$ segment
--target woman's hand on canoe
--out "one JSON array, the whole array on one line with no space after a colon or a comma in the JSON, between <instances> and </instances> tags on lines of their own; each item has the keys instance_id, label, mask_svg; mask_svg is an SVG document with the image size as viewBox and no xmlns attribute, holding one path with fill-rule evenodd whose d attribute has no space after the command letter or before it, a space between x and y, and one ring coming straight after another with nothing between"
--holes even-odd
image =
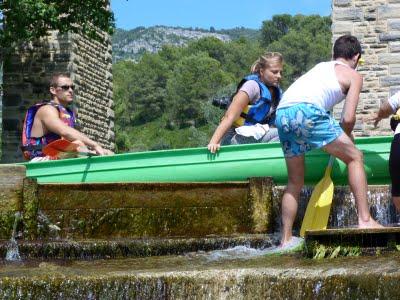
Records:
<instances>
[{"instance_id":1,"label":"woman's hand on canoe","mask_svg":"<svg viewBox=\"0 0 400 300\"><path fill-rule=\"evenodd\" d=\"M220 148L220 143L210 143L209 145L208 143L208 147L207 145L209 151L212 153L216 153Z\"/></svg>"}]
</instances>

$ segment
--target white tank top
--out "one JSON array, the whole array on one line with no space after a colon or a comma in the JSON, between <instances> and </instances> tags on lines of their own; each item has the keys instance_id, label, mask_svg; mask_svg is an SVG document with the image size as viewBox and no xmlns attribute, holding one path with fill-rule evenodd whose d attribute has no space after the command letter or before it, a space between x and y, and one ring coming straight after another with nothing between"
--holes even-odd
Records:
<instances>
[{"instance_id":1,"label":"white tank top","mask_svg":"<svg viewBox=\"0 0 400 300\"><path fill-rule=\"evenodd\" d=\"M320 107L327 111L330 111L334 105L342 101L346 96L342 91L335 72L334 68L336 64L347 65L339 61L330 61L328 62L322 62L318 64L297 80L285 91L277 109L294 105L300 103L310 103Z\"/></svg>"}]
</instances>

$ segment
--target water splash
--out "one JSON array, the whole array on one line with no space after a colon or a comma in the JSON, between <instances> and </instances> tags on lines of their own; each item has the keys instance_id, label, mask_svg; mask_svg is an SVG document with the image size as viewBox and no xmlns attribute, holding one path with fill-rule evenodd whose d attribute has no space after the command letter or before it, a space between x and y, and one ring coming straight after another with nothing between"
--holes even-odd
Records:
<instances>
[{"instance_id":1,"label":"water splash","mask_svg":"<svg viewBox=\"0 0 400 300\"><path fill-rule=\"evenodd\" d=\"M207 252L199 252L187 254L186 256L192 258L200 258L205 260L209 262L213 261L247 259L251 259L256 257L263 256L278 254L286 254L298 251L303 247L304 243L304 239L297 237L292 237L291 241L286 244L282 247L277 245L271 247L263 248L253 248L247 245L241 245L222 250L218 250Z\"/></svg>"},{"instance_id":2,"label":"water splash","mask_svg":"<svg viewBox=\"0 0 400 300\"><path fill-rule=\"evenodd\" d=\"M40 210L38 210L37 218L38 220L38 228L42 233L47 234L51 237L55 239L59 239L59 237L60 227L52 223L46 215Z\"/></svg>"},{"instance_id":3,"label":"water splash","mask_svg":"<svg viewBox=\"0 0 400 300\"><path fill-rule=\"evenodd\" d=\"M21 213L16 211L13 227L12 233L9 244L7 246L7 251L6 255L5 260L10 261L21 261L21 258L19 252L18 244L15 238L17 233L17 229L18 223L21 217Z\"/></svg>"}]
</instances>

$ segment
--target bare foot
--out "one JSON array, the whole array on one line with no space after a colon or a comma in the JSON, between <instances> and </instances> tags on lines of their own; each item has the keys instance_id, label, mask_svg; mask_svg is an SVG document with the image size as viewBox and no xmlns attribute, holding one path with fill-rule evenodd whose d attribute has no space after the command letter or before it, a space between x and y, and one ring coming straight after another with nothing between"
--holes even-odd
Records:
<instances>
[{"instance_id":1,"label":"bare foot","mask_svg":"<svg viewBox=\"0 0 400 300\"><path fill-rule=\"evenodd\" d=\"M358 228L384 228L384 226L383 226L377 222L376 222L371 216L367 222L362 222L364 221L359 220Z\"/></svg>"},{"instance_id":2,"label":"bare foot","mask_svg":"<svg viewBox=\"0 0 400 300\"><path fill-rule=\"evenodd\" d=\"M292 236L288 241L282 242L281 241L281 245L278 247L279 251L295 251L300 250L303 248L304 244L304 239L299 237Z\"/></svg>"},{"instance_id":3,"label":"bare foot","mask_svg":"<svg viewBox=\"0 0 400 300\"><path fill-rule=\"evenodd\" d=\"M290 235L287 235L283 234L281 238L281 242L279 247L284 247L289 243L290 243L292 239L292 235L288 236Z\"/></svg>"}]
</instances>

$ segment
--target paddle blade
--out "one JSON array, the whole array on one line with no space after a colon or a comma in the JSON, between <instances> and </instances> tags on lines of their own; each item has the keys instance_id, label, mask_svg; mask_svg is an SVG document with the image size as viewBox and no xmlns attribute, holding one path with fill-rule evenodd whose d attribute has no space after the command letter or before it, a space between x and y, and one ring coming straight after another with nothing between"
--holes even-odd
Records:
<instances>
[{"instance_id":1,"label":"paddle blade","mask_svg":"<svg viewBox=\"0 0 400 300\"><path fill-rule=\"evenodd\" d=\"M333 183L330 177L330 172L326 172L325 175L315 187L312 194L307 207L301 228L300 232L300 236L304 237L306 230L317 230L326 229L330 212L332 202L334 187Z\"/></svg>"},{"instance_id":2,"label":"paddle blade","mask_svg":"<svg viewBox=\"0 0 400 300\"><path fill-rule=\"evenodd\" d=\"M72 153L77 152L79 145L76 144L64 139L60 139L50 143L43 148L43 153L49 156L53 157L57 157L62 153Z\"/></svg>"}]
</instances>

